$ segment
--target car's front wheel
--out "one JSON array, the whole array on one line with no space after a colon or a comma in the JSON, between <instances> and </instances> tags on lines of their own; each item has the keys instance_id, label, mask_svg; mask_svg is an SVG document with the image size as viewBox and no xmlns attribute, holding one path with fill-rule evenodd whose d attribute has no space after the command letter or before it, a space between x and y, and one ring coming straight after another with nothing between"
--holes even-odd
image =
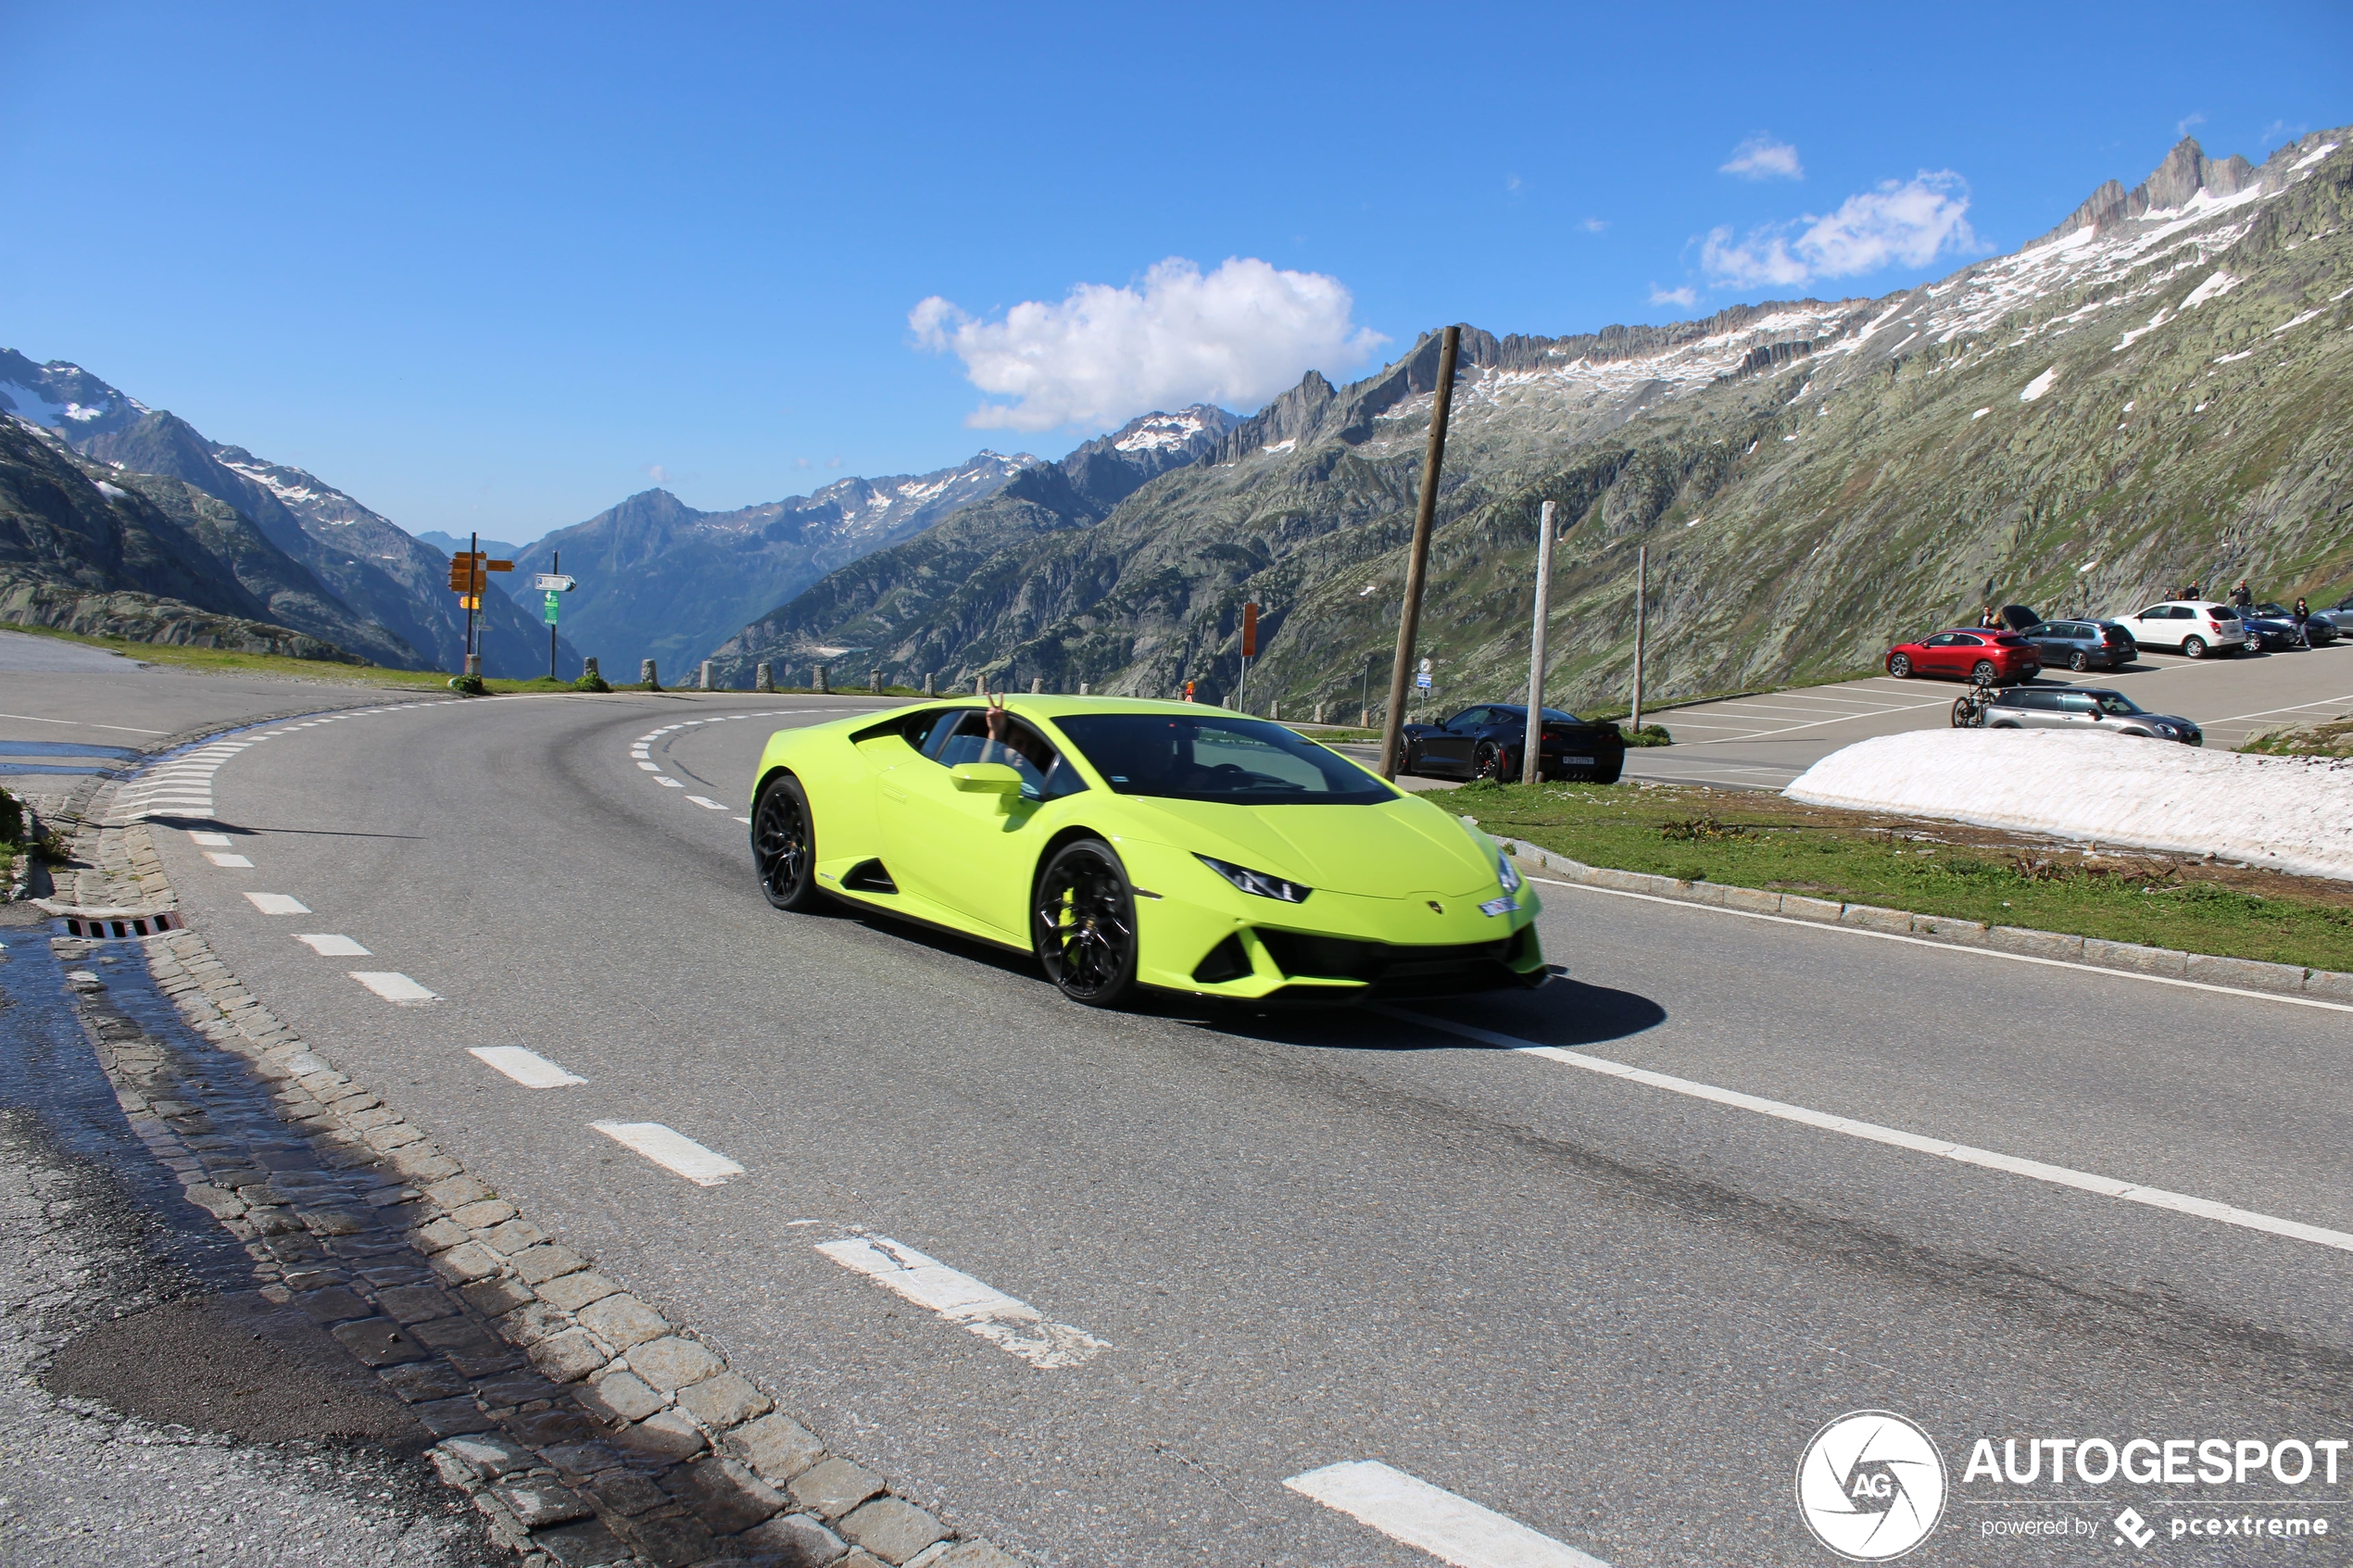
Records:
<instances>
[{"instance_id":1,"label":"car's front wheel","mask_svg":"<svg viewBox=\"0 0 2353 1568\"><path fill-rule=\"evenodd\" d=\"M1888 671L1892 677L1901 679L1907 678L1911 675L1913 667L1908 657L1901 654L1891 655L1887 664Z\"/></svg>"},{"instance_id":2,"label":"car's front wheel","mask_svg":"<svg viewBox=\"0 0 2353 1568\"><path fill-rule=\"evenodd\" d=\"M793 912L812 912L822 907L825 900L815 881L813 822L806 796L797 778L782 773L764 786L754 811L751 837L756 868L764 896L773 907Z\"/></svg>"},{"instance_id":3,"label":"car's front wheel","mask_svg":"<svg viewBox=\"0 0 2353 1568\"><path fill-rule=\"evenodd\" d=\"M1057 850L1039 875L1034 898L1032 922L1035 950L1050 979L1071 999L1092 1007L1119 1005L1135 989L1139 952L1133 890L1114 852L1100 839L1079 839Z\"/></svg>"}]
</instances>

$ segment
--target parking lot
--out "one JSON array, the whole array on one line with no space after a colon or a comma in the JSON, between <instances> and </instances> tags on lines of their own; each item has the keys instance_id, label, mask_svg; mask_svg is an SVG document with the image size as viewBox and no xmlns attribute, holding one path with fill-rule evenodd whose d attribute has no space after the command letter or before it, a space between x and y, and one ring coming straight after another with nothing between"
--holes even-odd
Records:
<instances>
[{"instance_id":1,"label":"parking lot","mask_svg":"<svg viewBox=\"0 0 2353 1568\"><path fill-rule=\"evenodd\" d=\"M1788 689L1653 710L1676 739L1674 746L1629 752L1627 776L1662 781L1779 790L1825 755L1872 736L1944 726L1964 682L1918 677L1901 681L1883 675L1831 685ZM2195 660L2147 650L2125 671L2038 678L2037 686L2093 685L2123 691L2145 709L2191 719L2204 730L2208 748L2231 750L2262 731L2353 711L2353 642L2326 648Z\"/></svg>"}]
</instances>

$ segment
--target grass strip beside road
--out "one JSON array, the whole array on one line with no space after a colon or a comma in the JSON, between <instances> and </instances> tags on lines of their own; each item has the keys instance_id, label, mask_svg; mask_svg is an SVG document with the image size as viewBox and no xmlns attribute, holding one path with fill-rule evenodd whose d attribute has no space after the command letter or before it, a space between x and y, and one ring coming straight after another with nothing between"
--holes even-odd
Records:
<instances>
[{"instance_id":1,"label":"grass strip beside road","mask_svg":"<svg viewBox=\"0 0 2353 1568\"><path fill-rule=\"evenodd\" d=\"M1678 785L1467 785L1447 797L1451 809L1472 816L1482 828L1594 865L2150 946L2338 971L2353 971L2353 884L2219 865L2157 853L2100 848L1937 821L1807 807L1771 795Z\"/></svg>"}]
</instances>

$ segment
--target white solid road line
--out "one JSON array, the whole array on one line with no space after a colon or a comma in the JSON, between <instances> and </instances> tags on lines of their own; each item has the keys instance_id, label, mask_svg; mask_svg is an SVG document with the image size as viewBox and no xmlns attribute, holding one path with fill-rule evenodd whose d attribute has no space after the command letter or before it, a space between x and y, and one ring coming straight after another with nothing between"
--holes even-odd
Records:
<instances>
[{"instance_id":1,"label":"white solid road line","mask_svg":"<svg viewBox=\"0 0 2353 1568\"><path fill-rule=\"evenodd\" d=\"M550 1088L585 1084L586 1080L547 1060L527 1048L517 1047L470 1047L469 1053L524 1086L534 1088Z\"/></svg>"},{"instance_id":2,"label":"white solid road line","mask_svg":"<svg viewBox=\"0 0 2353 1568\"><path fill-rule=\"evenodd\" d=\"M591 1127L654 1162L702 1186L715 1186L744 1172L745 1168L661 1123L600 1121L590 1123Z\"/></svg>"},{"instance_id":3,"label":"white solid road line","mask_svg":"<svg viewBox=\"0 0 2353 1568\"><path fill-rule=\"evenodd\" d=\"M370 950L346 935L328 934L298 935L295 939L308 946L316 955L331 957L358 956L372 956Z\"/></svg>"},{"instance_id":4,"label":"white solid road line","mask_svg":"<svg viewBox=\"0 0 2353 1568\"><path fill-rule=\"evenodd\" d=\"M726 810L726 807L721 803L700 796L687 796L686 799L702 808L714 810Z\"/></svg>"},{"instance_id":5,"label":"white solid road line","mask_svg":"<svg viewBox=\"0 0 2353 1568\"><path fill-rule=\"evenodd\" d=\"M1035 1308L887 1236L862 1236L820 1245L817 1249L835 1261L866 1276L907 1300L930 1311L1043 1369L1080 1365L1111 1347L1107 1343L1069 1325L1048 1322Z\"/></svg>"},{"instance_id":6,"label":"white solid road line","mask_svg":"<svg viewBox=\"0 0 2353 1568\"><path fill-rule=\"evenodd\" d=\"M1337 1463L1286 1479L1283 1486L1458 1568L1608 1568L1599 1559L1539 1533L1512 1519L1377 1461Z\"/></svg>"},{"instance_id":7,"label":"white solid road line","mask_svg":"<svg viewBox=\"0 0 2353 1568\"><path fill-rule=\"evenodd\" d=\"M233 869L253 869L253 862L248 857L233 853L216 851L206 851L206 858L216 866Z\"/></svg>"},{"instance_id":8,"label":"white solid road line","mask_svg":"<svg viewBox=\"0 0 2353 1568\"><path fill-rule=\"evenodd\" d=\"M2353 1253L2353 1235L2093 1173L1990 1151L1638 1068L1586 1053L1552 1047L1383 1004L1373 1004L1376 1010L1439 1031L1655 1088L1827 1131L1977 1166L2343 1250Z\"/></svg>"},{"instance_id":9,"label":"white solid road line","mask_svg":"<svg viewBox=\"0 0 2353 1568\"><path fill-rule=\"evenodd\" d=\"M247 892L244 896L264 915L287 915L308 914L312 912L308 907L290 896L275 893Z\"/></svg>"},{"instance_id":10,"label":"white solid road line","mask_svg":"<svg viewBox=\"0 0 2353 1568\"><path fill-rule=\"evenodd\" d=\"M384 999L400 1005L414 1005L441 999L436 994L402 973L395 972L348 972L353 978Z\"/></svg>"}]
</instances>

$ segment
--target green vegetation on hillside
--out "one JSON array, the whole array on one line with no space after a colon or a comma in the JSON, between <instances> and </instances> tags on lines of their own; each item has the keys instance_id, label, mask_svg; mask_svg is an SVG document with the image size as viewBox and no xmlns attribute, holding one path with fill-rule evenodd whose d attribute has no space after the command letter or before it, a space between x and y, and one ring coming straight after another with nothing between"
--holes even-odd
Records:
<instances>
[{"instance_id":1,"label":"green vegetation on hillside","mask_svg":"<svg viewBox=\"0 0 2353 1568\"><path fill-rule=\"evenodd\" d=\"M1764 793L1668 786L1479 785L1454 790L1444 803L1496 835L1515 837L1589 864L2158 947L2353 972L2353 884L2208 865L2158 854L2105 851L2094 855L2045 841L1945 822L1806 807Z\"/></svg>"}]
</instances>

